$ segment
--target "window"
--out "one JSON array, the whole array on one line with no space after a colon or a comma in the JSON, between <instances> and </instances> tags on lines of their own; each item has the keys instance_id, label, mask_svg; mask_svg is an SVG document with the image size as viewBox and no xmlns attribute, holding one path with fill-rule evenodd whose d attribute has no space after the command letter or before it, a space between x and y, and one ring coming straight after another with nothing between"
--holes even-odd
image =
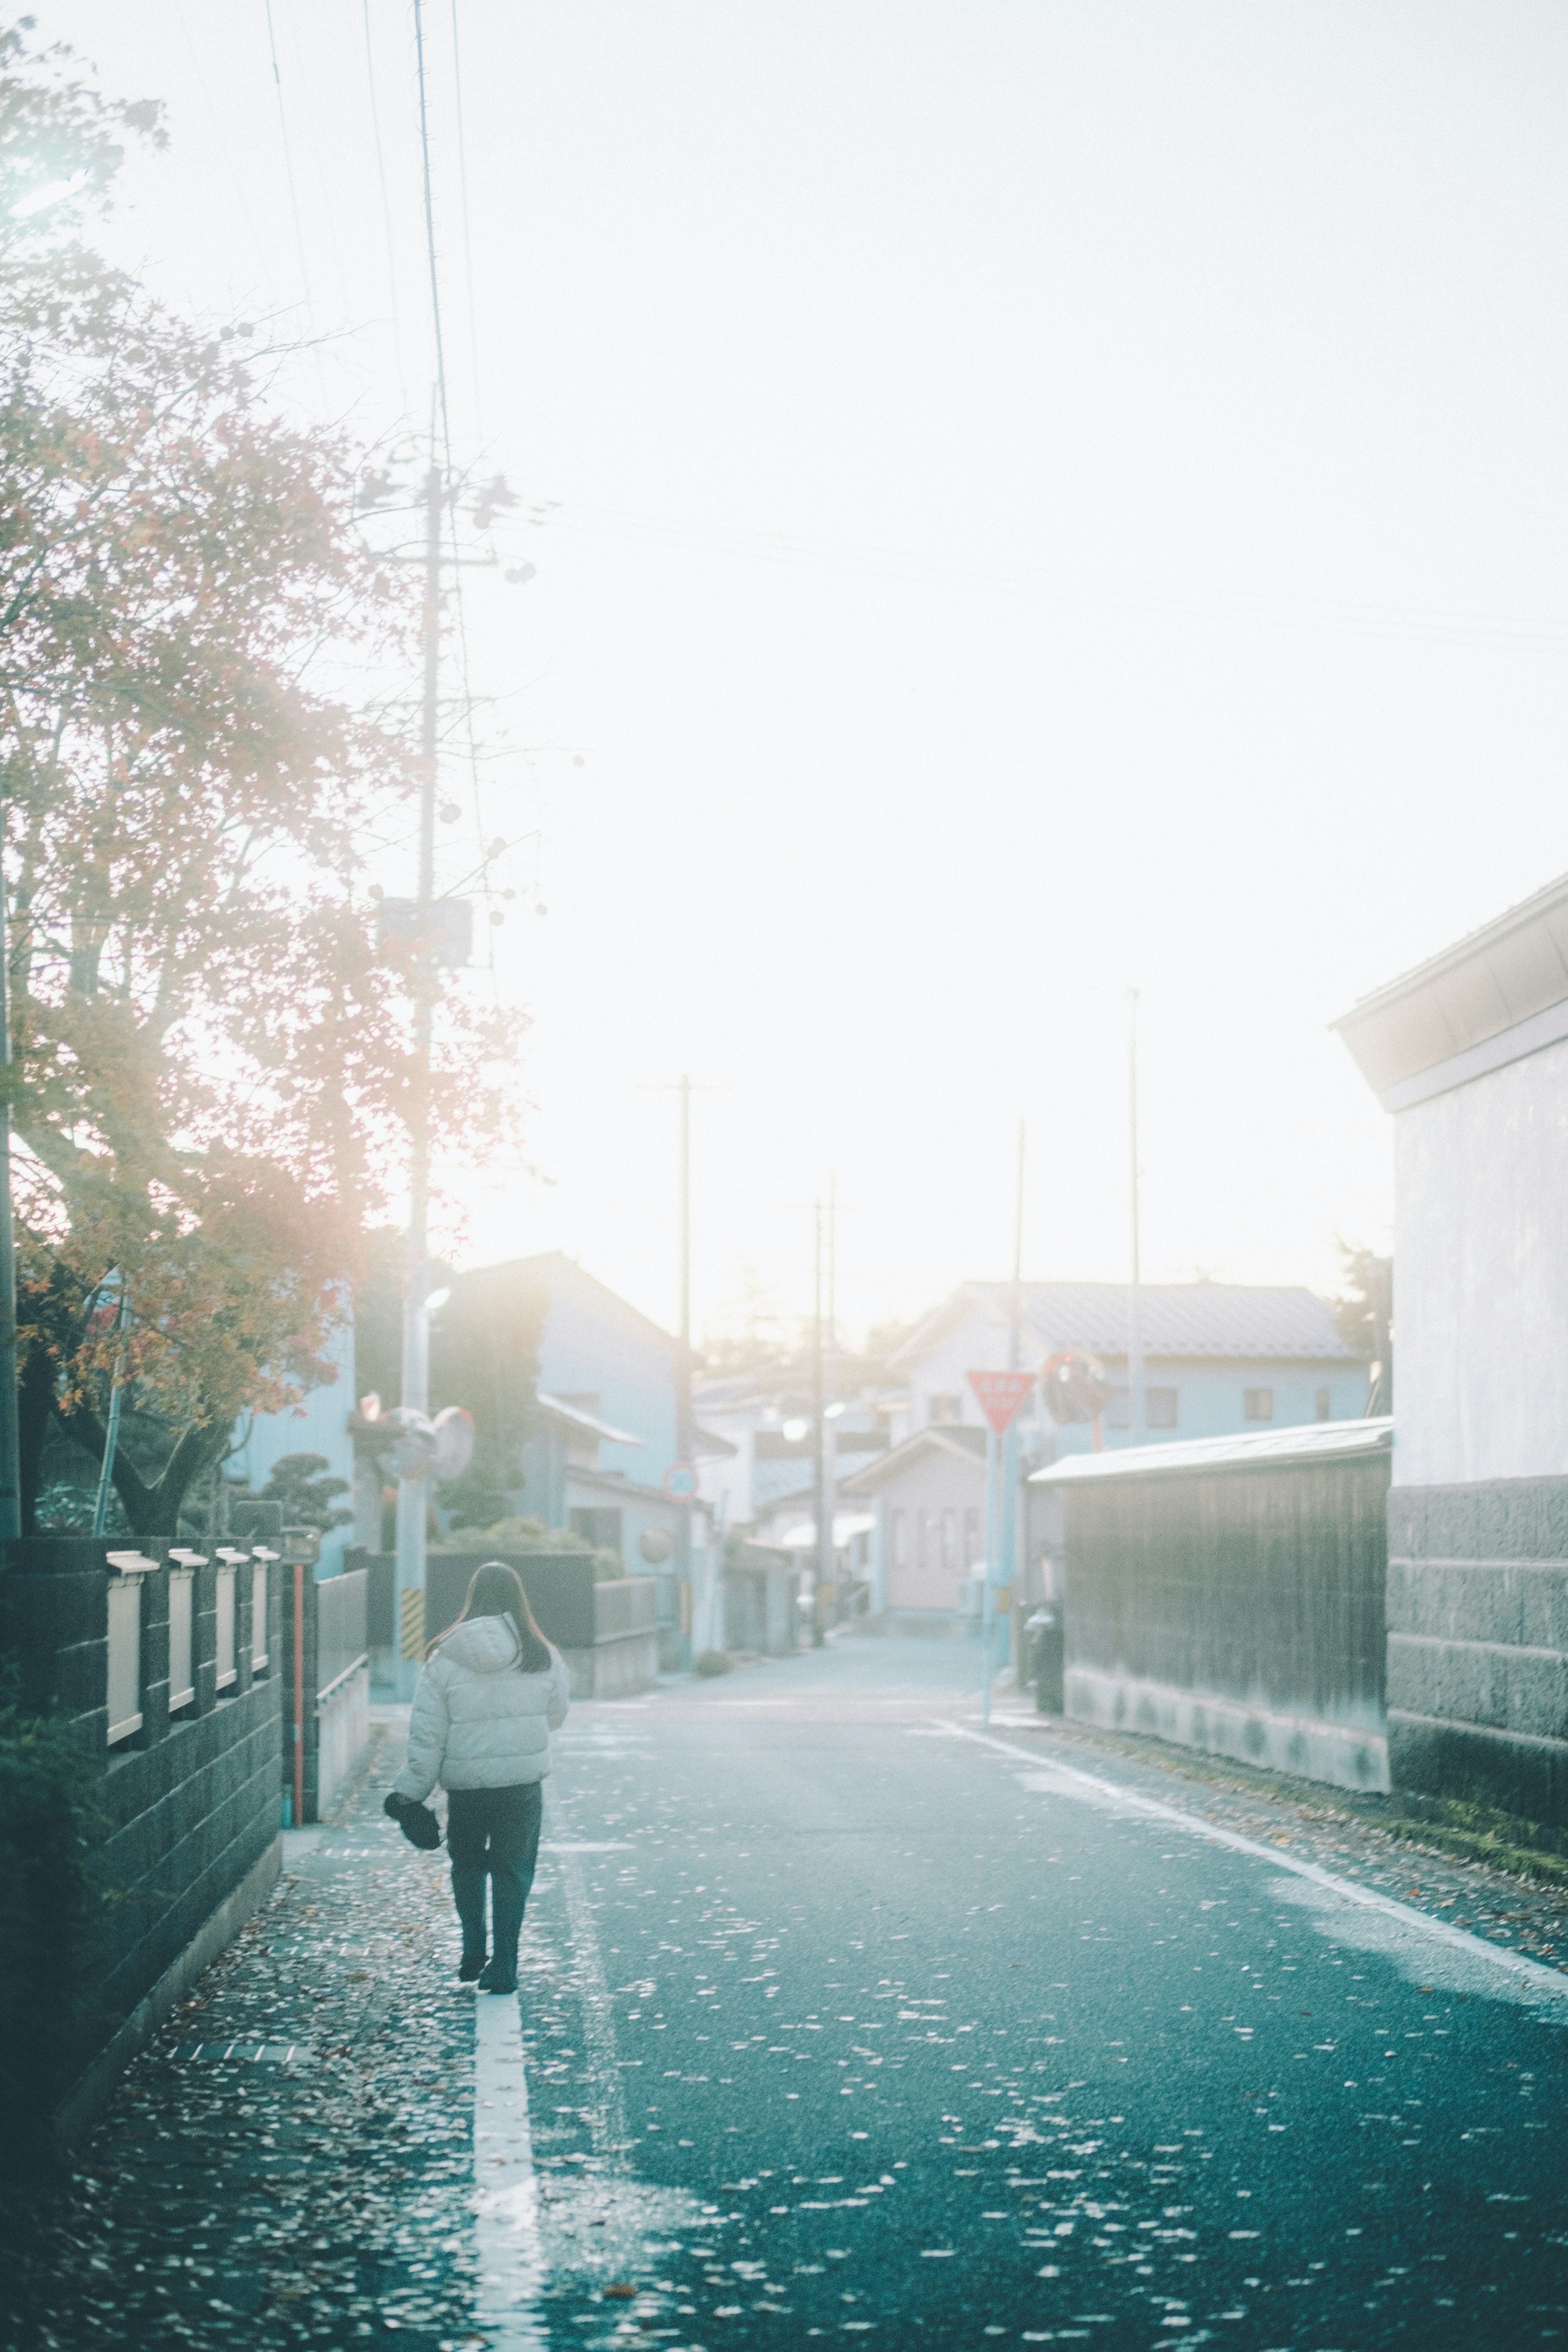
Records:
<instances>
[{"instance_id":1,"label":"window","mask_svg":"<svg viewBox=\"0 0 1568 2352\"><path fill-rule=\"evenodd\" d=\"M981 1565L983 1560L983 1539L980 1510L978 1507L966 1507L963 1515L964 1537L964 1563L967 1570L973 1570Z\"/></svg>"},{"instance_id":2,"label":"window","mask_svg":"<svg viewBox=\"0 0 1568 2352\"><path fill-rule=\"evenodd\" d=\"M931 1394L928 1401L928 1424L932 1425L959 1423L962 1417L962 1396L956 1393Z\"/></svg>"},{"instance_id":3,"label":"window","mask_svg":"<svg viewBox=\"0 0 1568 2352\"><path fill-rule=\"evenodd\" d=\"M892 1568L897 1570L907 1570L910 1564L908 1515L903 1507L895 1507L888 1513L888 1537Z\"/></svg>"},{"instance_id":4,"label":"window","mask_svg":"<svg viewBox=\"0 0 1568 2352\"><path fill-rule=\"evenodd\" d=\"M1175 1388L1152 1387L1145 1390L1145 1426L1150 1429L1174 1429L1178 1424L1178 1391Z\"/></svg>"},{"instance_id":5,"label":"window","mask_svg":"<svg viewBox=\"0 0 1568 2352\"><path fill-rule=\"evenodd\" d=\"M956 1572L959 1565L957 1552L957 1509L949 1507L942 1510L941 1516L941 1563L944 1571Z\"/></svg>"},{"instance_id":6,"label":"window","mask_svg":"<svg viewBox=\"0 0 1568 2352\"><path fill-rule=\"evenodd\" d=\"M1244 1390L1243 1403L1244 1420L1248 1423L1269 1423L1274 1420L1274 1391L1270 1387Z\"/></svg>"},{"instance_id":7,"label":"window","mask_svg":"<svg viewBox=\"0 0 1568 2352\"><path fill-rule=\"evenodd\" d=\"M1104 1423L1107 1428L1125 1430L1130 1426L1129 1407L1129 1391L1126 1388L1113 1389L1110 1392L1104 1413Z\"/></svg>"},{"instance_id":8,"label":"window","mask_svg":"<svg viewBox=\"0 0 1568 2352\"><path fill-rule=\"evenodd\" d=\"M1321 1423L1332 1419L1331 1402L1331 1391L1327 1388L1319 1388L1315 1393L1315 1409L1316 1418Z\"/></svg>"}]
</instances>

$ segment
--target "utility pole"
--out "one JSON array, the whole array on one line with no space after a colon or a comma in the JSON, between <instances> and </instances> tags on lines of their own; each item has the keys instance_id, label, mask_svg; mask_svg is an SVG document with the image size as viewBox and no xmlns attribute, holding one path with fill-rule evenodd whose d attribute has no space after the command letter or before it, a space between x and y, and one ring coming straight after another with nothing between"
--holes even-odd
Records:
<instances>
[{"instance_id":1,"label":"utility pole","mask_svg":"<svg viewBox=\"0 0 1568 2352\"><path fill-rule=\"evenodd\" d=\"M12 1216L9 1092L0 1091L0 1540L21 1535L17 1391L16 1308ZM8 1072L12 1060L8 1001L8 963L3 901L4 881L0 875L0 1066Z\"/></svg>"},{"instance_id":2,"label":"utility pole","mask_svg":"<svg viewBox=\"0 0 1568 2352\"><path fill-rule=\"evenodd\" d=\"M1020 1431L1015 1415L1001 1440L988 1428L986 1464L987 1555L983 1615L984 1674L983 1719L989 1725L994 1638L994 1591L998 1586L1012 1590L1017 1559L1017 1515L1020 1483ZM1023 1316L1022 1265L1026 1127L1020 1118L1016 1138L1014 1232L1008 1318L1008 1370L1016 1371L1022 1369Z\"/></svg>"},{"instance_id":3,"label":"utility pole","mask_svg":"<svg viewBox=\"0 0 1568 2352\"><path fill-rule=\"evenodd\" d=\"M831 1171L826 1216L825 1254L826 1302L822 1410L822 1440L823 1506L820 1530L825 1533L826 1573L837 1597L837 1549L835 1535L837 1512L837 1174Z\"/></svg>"},{"instance_id":4,"label":"utility pole","mask_svg":"<svg viewBox=\"0 0 1568 2352\"><path fill-rule=\"evenodd\" d=\"M414 1066L410 1109L410 1197L402 1343L401 1404L427 1415L429 1403L428 1211L430 1147L428 1108L435 942L429 932L435 893L435 843L444 479L435 459L433 430L431 462L426 477L420 812L415 945ZM427 1476L399 1479L396 1511L397 1686L399 1697L410 1697L426 1639Z\"/></svg>"},{"instance_id":5,"label":"utility pole","mask_svg":"<svg viewBox=\"0 0 1568 2352\"><path fill-rule=\"evenodd\" d=\"M691 1465L695 1449L693 1413L690 1301L690 1077L684 1073L679 1083L679 1332L676 1392L676 1451L679 1463ZM692 1501L687 1497L679 1503L678 1536L678 1575L689 1585L691 1575ZM722 1564L711 1562L705 1579L710 1601L717 1588ZM710 1625L707 1636L710 1646L715 1646Z\"/></svg>"},{"instance_id":6,"label":"utility pole","mask_svg":"<svg viewBox=\"0 0 1568 2352\"><path fill-rule=\"evenodd\" d=\"M1139 991L1130 988L1128 1064L1130 1172L1131 1264L1128 1342L1129 1393L1129 1444L1135 1445L1140 1442L1144 1420L1144 1370L1142 1309L1139 1137L1138 1034Z\"/></svg>"},{"instance_id":7,"label":"utility pole","mask_svg":"<svg viewBox=\"0 0 1568 2352\"><path fill-rule=\"evenodd\" d=\"M826 1416L825 1240L826 1217L822 1202L814 1202L814 1298L812 1364L812 1421L815 1443L814 1493L816 1531L816 1619L819 1633L822 1626L823 1596L832 1583L834 1557L830 1512L827 1446L831 1432Z\"/></svg>"},{"instance_id":8,"label":"utility pole","mask_svg":"<svg viewBox=\"0 0 1568 2352\"><path fill-rule=\"evenodd\" d=\"M1018 1124L1016 1145L1014 1248L1013 1255L1009 1370L1021 1370L1023 1307L1022 1264L1023 1258L1024 1203L1026 1140L1026 1123L1021 1118Z\"/></svg>"},{"instance_id":9,"label":"utility pole","mask_svg":"<svg viewBox=\"0 0 1568 2352\"><path fill-rule=\"evenodd\" d=\"M999 1557L994 1568L998 1581L1011 1589L1017 1558L1017 1516L1020 1485L1020 1433L1018 1418L1013 1418L1002 1442L1001 1463L1002 1493L999 1517ZM1016 1371L1022 1368L1023 1317L1022 1269L1026 1129L1025 1121L1019 1120L1016 1142L1013 1260L1010 1289L1008 1370Z\"/></svg>"}]
</instances>

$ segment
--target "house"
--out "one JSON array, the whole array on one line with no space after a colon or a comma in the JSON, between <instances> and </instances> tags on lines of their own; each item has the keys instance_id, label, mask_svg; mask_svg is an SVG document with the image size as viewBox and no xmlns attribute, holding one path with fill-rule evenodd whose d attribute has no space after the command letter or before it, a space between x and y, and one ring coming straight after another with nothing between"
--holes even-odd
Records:
<instances>
[{"instance_id":1,"label":"house","mask_svg":"<svg viewBox=\"0 0 1568 2352\"><path fill-rule=\"evenodd\" d=\"M500 1274L510 1286L542 1292L546 1305L537 1348L539 1369L534 1423L522 1451L523 1483L514 1495L515 1508L552 1527L568 1527L595 1546L620 1554L627 1574L656 1574L660 1580L659 1618L667 1663L673 1663L674 1633L689 1614L679 1587L679 1544L686 1507L665 1490L665 1476L678 1461L679 1339L563 1253L551 1252L454 1276L453 1297L468 1286L493 1286ZM700 1580L710 1513L700 1500L691 1508L692 1578Z\"/></svg>"},{"instance_id":2,"label":"house","mask_svg":"<svg viewBox=\"0 0 1568 2352\"><path fill-rule=\"evenodd\" d=\"M1568 876L1361 1003L1334 1025L1394 1122L1397 1218L1395 1435L1388 1509L1387 1709L1390 1769L1395 1786L1479 1801L1536 1822L1568 1823L1568 1253L1562 1207L1568 1154Z\"/></svg>"},{"instance_id":3,"label":"house","mask_svg":"<svg viewBox=\"0 0 1568 2352\"><path fill-rule=\"evenodd\" d=\"M874 1609L898 1623L921 1624L934 1612L953 1630L973 1611L984 1557L985 1423L966 1375L979 1370L1041 1370L1052 1357L1075 1352L1100 1364L1110 1393L1100 1423L1053 1422L1037 1386L1021 1410L1005 1457L1010 1486L1003 1499L1003 1580L1022 1609L1051 1595L1060 1550L1061 1501L1055 1487L1024 1486L1032 1471L1076 1453L1132 1444L1128 1409L1130 1286L1094 1282L964 1283L918 1326L889 1365L907 1389L893 1414L893 1448L840 1482L842 1501L871 1508L878 1523L867 1547ZM1142 1286L1138 1296L1144 1370L1145 1444L1357 1418L1366 1410L1368 1364L1340 1338L1330 1305L1306 1288L1199 1283Z\"/></svg>"},{"instance_id":4,"label":"house","mask_svg":"<svg viewBox=\"0 0 1568 2352\"><path fill-rule=\"evenodd\" d=\"M816 1450L813 1399L752 1376L736 1376L700 1382L696 1394L700 1490L730 1530L742 1530L759 1543L815 1560ZM847 1476L889 1445L886 1412L877 1398L833 1399L826 1408L832 1445L835 1547L844 1572L858 1580L867 1572L871 1520L866 1510L842 1512L836 1506Z\"/></svg>"},{"instance_id":5,"label":"house","mask_svg":"<svg viewBox=\"0 0 1568 2352\"><path fill-rule=\"evenodd\" d=\"M1306 1287L1247 1286L1206 1282L1141 1285L1138 1300L1144 1371L1142 1431L1130 1428L1128 1372L1132 1290L1125 1284L1035 1281L1019 1285L1019 1364L1030 1370L1069 1350L1099 1360L1111 1391L1102 1418L1101 1443L1110 1447L1356 1418L1367 1408L1368 1363L1340 1337L1330 1305ZM970 1370L1004 1369L1010 1361L1015 1286L1008 1283L966 1282L916 1328L889 1366L909 1386L907 1433L933 1424L984 1424L965 1376ZM1096 1446L1091 1424L1051 1423L1041 1403L1030 1416L1042 1459Z\"/></svg>"},{"instance_id":6,"label":"house","mask_svg":"<svg viewBox=\"0 0 1568 2352\"><path fill-rule=\"evenodd\" d=\"M973 1617L973 1579L984 1569L986 1458L986 1430L955 1421L931 1423L841 1481L839 1494L845 1504L869 1506L873 1525L867 1549L871 1613L900 1630L939 1629L957 1630Z\"/></svg>"}]
</instances>

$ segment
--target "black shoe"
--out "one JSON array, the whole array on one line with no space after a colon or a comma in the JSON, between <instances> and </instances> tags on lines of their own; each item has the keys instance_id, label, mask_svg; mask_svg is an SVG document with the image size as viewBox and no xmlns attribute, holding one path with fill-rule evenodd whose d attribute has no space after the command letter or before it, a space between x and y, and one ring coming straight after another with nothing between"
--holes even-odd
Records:
<instances>
[{"instance_id":1,"label":"black shoe","mask_svg":"<svg viewBox=\"0 0 1568 2352\"><path fill-rule=\"evenodd\" d=\"M487 1962L487 1954L481 1947L477 1952L465 1948L460 1959L458 1972L459 1980L466 1983L474 1981L479 1979Z\"/></svg>"},{"instance_id":2,"label":"black shoe","mask_svg":"<svg viewBox=\"0 0 1568 2352\"><path fill-rule=\"evenodd\" d=\"M492 1958L485 1966L478 1979L479 1990L485 1993L515 1994L518 1989L515 1968L503 1968L497 1958Z\"/></svg>"}]
</instances>

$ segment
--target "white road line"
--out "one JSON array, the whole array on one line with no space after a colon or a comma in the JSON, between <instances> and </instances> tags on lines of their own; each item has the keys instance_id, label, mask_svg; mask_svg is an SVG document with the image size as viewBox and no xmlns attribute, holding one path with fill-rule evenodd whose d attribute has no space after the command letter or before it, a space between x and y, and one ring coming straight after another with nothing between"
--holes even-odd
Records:
<instances>
[{"instance_id":1,"label":"white road line","mask_svg":"<svg viewBox=\"0 0 1568 2352\"><path fill-rule=\"evenodd\" d=\"M567 1845L563 1870L570 1930L578 1976L584 2029L598 2094L591 2126L595 2153L614 2171L622 2171L628 2134L622 2082L616 2064L614 2021L592 1902L579 1854L592 1847Z\"/></svg>"},{"instance_id":2,"label":"white road line","mask_svg":"<svg viewBox=\"0 0 1568 2352\"><path fill-rule=\"evenodd\" d=\"M1125 1787L1005 1740L946 1722L935 1727L950 1737L967 1739L1031 1766L1032 1769L1082 1786L1097 1794L1221 1845L1267 1861L1276 1868L1317 1884L1352 1904L1389 1917L1405 1928L1511 1973L1534 1990L1568 2001L1568 1973L1546 1967L1321 1867Z\"/></svg>"},{"instance_id":3,"label":"white road line","mask_svg":"<svg viewBox=\"0 0 1568 2352\"><path fill-rule=\"evenodd\" d=\"M476 2319L493 2352L546 2352L549 2337L537 2309L543 2274L519 2000L498 1995L477 1998L474 2090L474 2168L478 2285Z\"/></svg>"}]
</instances>

